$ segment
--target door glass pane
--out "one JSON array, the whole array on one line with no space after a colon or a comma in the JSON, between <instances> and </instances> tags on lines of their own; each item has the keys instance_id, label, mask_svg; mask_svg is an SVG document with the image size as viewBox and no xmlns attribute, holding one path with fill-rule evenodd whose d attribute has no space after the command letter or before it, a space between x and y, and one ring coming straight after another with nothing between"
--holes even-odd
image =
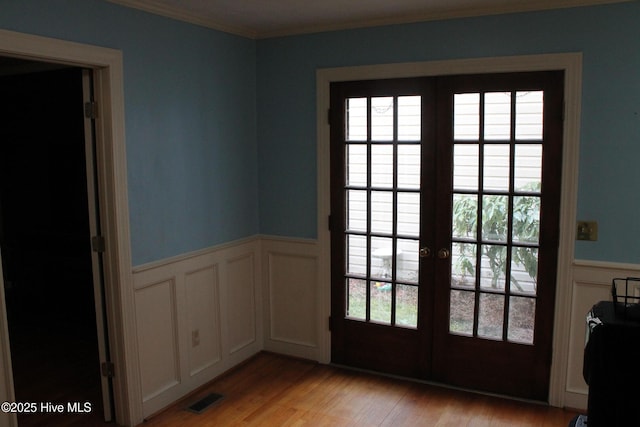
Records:
<instances>
[{"instance_id":1,"label":"door glass pane","mask_svg":"<svg viewBox=\"0 0 640 427\"><path fill-rule=\"evenodd\" d=\"M375 233L380 233L391 234L393 230L393 192L389 191L373 191L371 194L371 231Z\"/></svg>"},{"instance_id":2,"label":"door glass pane","mask_svg":"<svg viewBox=\"0 0 640 427\"><path fill-rule=\"evenodd\" d=\"M535 300L537 293L538 257L540 237L540 213L543 149L543 91L499 92L454 94L453 135L453 180L451 246L451 301L450 328L453 333L465 333L491 339L532 343ZM475 330L473 324L473 311L467 315L467 323L463 322L461 302L464 298L471 307L477 298ZM503 328L504 321L513 322ZM505 328L508 336L503 336Z\"/></svg>"},{"instance_id":3,"label":"door glass pane","mask_svg":"<svg viewBox=\"0 0 640 427\"><path fill-rule=\"evenodd\" d=\"M371 100L371 135L372 141L389 141L393 140L394 118L394 97L373 97Z\"/></svg>"},{"instance_id":4,"label":"door glass pane","mask_svg":"<svg viewBox=\"0 0 640 427\"><path fill-rule=\"evenodd\" d=\"M370 273L371 277L390 280L392 276L393 268L393 238L371 237L371 271Z\"/></svg>"},{"instance_id":5,"label":"door glass pane","mask_svg":"<svg viewBox=\"0 0 640 427\"><path fill-rule=\"evenodd\" d=\"M540 230L540 196L514 196L513 201L514 205L513 212L513 241L517 242L538 243Z\"/></svg>"},{"instance_id":6,"label":"door glass pane","mask_svg":"<svg viewBox=\"0 0 640 427\"><path fill-rule=\"evenodd\" d=\"M362 190L347 190L347 228L351 231L367 231L367 192Z\"/></svg>"},{"instance_id":7,"label":"door glass pane","mask_svg":"<svg viewBox=\"0 0 640 427\"><path fill-rule=\"evenodd\" d=\"M536 300L534 298L510 297L509 314L508 340L526 344L533 344L534 332Z\"/></svg>"},{"instance_id":8,"label":"door glass pane","mask_svg":"<svg viewBox=\"0 0 640 427\"><path fill-rule=\"evenodd\" d=\"M420 189L420 183L421 151L421 145L406 144L397 146L398 158L398 168L397 172L398 188L409 189Z\"/></svg>"},{"instance_id":9,"label":"door glass pane","mask_svg":"<svg viewBox=\"0 0 640 427\"><path fill-rule=\"evenodd\" d=\"M418 283L419 277L419 240L399 239L397 241L397 280L405 282Z\"/></svg>"},{"instance_id":10,"label":"door glass pane","mask_svg":"<svg viewBox=\"0 0 640 427\"><path fill-rule=\"evenodd\" d=\"M491 145L485 145L484 150L483 186L485 190L509 191L510 165L510 146L507 144L493 144Z\"/></svg>"},{"instance_id":11,"label":"door glass pane","mask_svg":"<svg viewBox=\"0 0 640 427\"><path fill-rule=\"evenodd\" d=\"M450 297L450 305L449 330L451 333L470 336L473 335L474 316L475 306L475 293L466 291L456 290L451 290Z\"/></svg>"},{"instance_id":12,"label":"door glass pane","mask_svg":"<svg viewBox=\"0 0 640 427\"><path fill-rule=\"evenodd\" d=\"M479 144L454 144L454 171L453 182L455 190L478 190L479 165Z\"/></svg>"},{"instance_id":13,"label":"door glass pane","mask_svg":"<svg viewBox=\"0 0 640 427\"><path fill-rule=\"evenodd\" d=\"M418 299L418 287L414 286L398 284L396 287L396 325L417 328Z\"/></svg>"},{"instance_id":14,"label":"door glass pane","mask_svg":"<svg viewBox=\"0 0 640 427\"><path fill-rule=\"evenodd\" d=\"M466 287L475 288L476 280L476 271L477 245L473 243L464 243L452 242L451 285L457 287Z\"/></svg>"},{"instance_id":15,"label":"door glass pane","mask_svg":"<svg viewBox=\"0 0 640 427\"><path fill-rule=\"evenodd\" d=\"M479 109L480 93L468 93L466 94L454 94L454 140L458 141L467 140L479 140L479 132L480 116Z\"/></svg>"},{"instance_id":16,"label":"door glass pane","mask_svg":"<svg viewBox=\"0 0 640 427\"><path fill-rule=\"evenodd\" d=\"M397 194L397 234L407 236L413 236L418 237L420 232L420 193L410 193L402 192Z\"/></svg>"},{"instance_id":17,"label":"door glass pane","mask_svg":"<svg viewBox=\"0 0 640 427\"><path fill-rule=\"evenodd\" d=\"M348 278L346 279L347 293L346 291L347 299L347 310L346 315L348 318L352 318L362 320L366 320L366 280Z\"/></svg>"},{"instance_id":18,"label":"door glass pane","mask_svg":"<svg viewBox=\"0 0 640 427\"><path fill-rule=\"evenodd\" d=\"M375 322L389 324L391 323L392 289L392 285L390 282L378 281L372 281L371 284L370 315L370 319Z\"/></svg>"},{"instance_id":19,"label":"door glass pane","mask_svg":"<svg viewBox=\"0 0 640 427\"><path fill-rule=\"evenodd\" d=\"M453 194L452 225L452 238L468 238L477 239L478 197L476 194L457 194Z\"/></svg>"},{"instance_id":20,"label":"door glass pane","mask_svg":"<svg viewBox=\"0 0 640 427\"><path fill-rule=\"evenodd\" d=\"M478 334L479 337L501 340L503 335L503 326L504 320L503 316L504 310L504 296L484 293L481 293L479 303Z\"/></svg>"},{"instance_id":21,"label":"door glass pane","mask_svg":"<svg viewBox=\"0 0 640 427\"><path fill-rule=\"evenodd\" d=\"M363 144L349 144L347 147L347 185L352 186L367 186L367 146Z\"/></svg>"},{"instance_id":22,"label":"door glass pane","mask_svg":"<svg viewBox=\"0 0 640 427\"><path fill-rule=\"evenodd\" d=\"M515 187L515 191L540 191L542 176L542 144L515 144L515 167L514 171Z\"/></svg>"},{"instance_id":23,"label":"door glass pane","mask_svg":"<svg viewBox=\"0 0 640 427\"><path fill-rule=\"evenodd\" d=\"M490 195L486 195L482 197L482 239L485 241L491 241L506 242L507 237L509 213L508 208L508 196Z\"/></svg>"},{"instance_id":24,"label":"door glass pane","mask_svg":"<svg viewBox=\"0 0 640 427\"><path fill-rule=\"evenodd\" d=\"M371 183L372 187L378 187L391 188L393 185L393 175L394 171L393 164L393 145L386 144L382 145L375 144L371 146L371 151L372 155L371 162L371 171L372 169Z\"/></svg>"},{"instance_id":25,"label":"door glass pane","mask_svg":"<svg viewBox=\"0 0 640 427\"><path fill-rule=\"evenodd\" d=\"M521 140L542 140L543 134L543 91L523 91L521 92L516 92L516 139Z\"/></svg>"},{"instance_id":26,"label":"door glass pane","mask_svg":"<svg viewBox=\"0 0 640 427\"><path fill-rule=\"evenodd\" d=\"M349 141L367 141L367 98L352 98L347 99L346 116L346 139Z\"/></svg>"},{"instance_id":27,"label":"door glass pane","mask_svg":"<svg viewBox=\"0 0 640 427\"><path fill-rule=\"evenodd\" d=\"M398 141L419 141L421 137L421 96L402 96L398 98Z\"/></svg>"},{"instance_id":28,"label":"door glass pane","mask_svg":"<svg viewBox=\"0 0 640 427\"><path fill-rule=\"evenodd\" d=\"M383 96L385 97L349 98L346 102L346 174L344 190L346 194L346 274L350 316L368 321L413 328L417 327L418 306L420 215L421 204L422 96Z\"/></svg>"},{"instance_id":29,"label":"door glass pane","mask_svg":"<svg viewBox=\"0 0 640 427\"><path fill-rule=\"evenodd\" d=\"M509 140L511 129L511 92L496 92L494 93L485 93L485 100L484 125L484 136L485 140Z\"/></svg>"},{"instance_id":30,"label":"door glass pane","mask_svg":"<svg viewBox=\"0 0 640 427\"><path fill-rule=\"evenodd\" d=\"M538 248L522 247L513 247L512 252L511 269L510 288L512 293L519 293L523 294L536 295L537 291L538 257Z\"/></svg>"},{"instance_id":31,"label":"door glass pane","mask_svg":"<svg viewBox=\"0 0 640 427\"><path fill-rule=\"evenodd\" d=\"M480 284L482 288L497 291L503 291L505 288L506 266L506 258L507 250L506 246L496 245L483 245L481 247L481 263Z\"/></svg>"},{"instance_id":32,"label":"door glass pane","mask_svg":"<svg viewBox=\"0 0 640 427\"><path fill-rule=\"evenodd\" d=\"M367 248L366 236L354 235L346 235L347 245L346 251L347 255L346 263L347 261L347 274L366 276L367 272L366 252Z\"/></svg>"}]
</instances>

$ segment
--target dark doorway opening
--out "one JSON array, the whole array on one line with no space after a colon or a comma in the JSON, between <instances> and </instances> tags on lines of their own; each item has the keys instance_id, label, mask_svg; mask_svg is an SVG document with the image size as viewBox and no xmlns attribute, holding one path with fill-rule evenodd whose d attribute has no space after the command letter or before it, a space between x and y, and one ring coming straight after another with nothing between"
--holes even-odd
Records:
<instances>
[{"instance_id":1,"label":"dark doorway opening","mask_svg":"<svg viewBox=\"0 0 640 427\"><path fill-rule=\"evenodd\" d=\"M101 385L93 285L88 204L83 107L82 70L8 59L2 61L0 80L0 221L0 236L15 396L17 402L47 402L64 405L64 413L49 413L39 410L34 414L18 414L19 426L42 425L100 425L103 421Z\"/></svg>"}]
</instances>

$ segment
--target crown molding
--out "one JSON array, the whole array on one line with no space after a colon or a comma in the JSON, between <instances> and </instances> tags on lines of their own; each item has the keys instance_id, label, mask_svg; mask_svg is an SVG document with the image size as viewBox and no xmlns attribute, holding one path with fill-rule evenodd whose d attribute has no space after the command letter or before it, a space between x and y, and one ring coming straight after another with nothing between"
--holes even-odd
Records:
<instances>
[{"instance_id":1,"label":"crown molding","mask_svg":"<svg viewBox=\"0 0 640 427\"><path fill-rule=\"evenodd\" d=\"M203 16L180 7L172 6L153 0L107 0L108 2L154 14L176 20L244 37L254 39L260 38L258 32L246 26L234 25L211 16Z\"/></svg>"},{"instance_id":2,"label":"crown molding","mask_svg":"<svg viewBox=\"0 0 640 427\"><path fill-rule=\"evenodd\" d=\"M329 22L317 24L285 25L280 29L268 30L232 23L212 9L210 15L202 15L178 6L170 5L158 0L106 0L112 3L216 30L252 39L262 39L323 32L391 25L483 16L549 10L629 2L636 0L542 0L489 5L485 7L441 7L419 13L409 13L390 16L364 19L356 19L339 22Z\"/></svg>"}]
</instances>

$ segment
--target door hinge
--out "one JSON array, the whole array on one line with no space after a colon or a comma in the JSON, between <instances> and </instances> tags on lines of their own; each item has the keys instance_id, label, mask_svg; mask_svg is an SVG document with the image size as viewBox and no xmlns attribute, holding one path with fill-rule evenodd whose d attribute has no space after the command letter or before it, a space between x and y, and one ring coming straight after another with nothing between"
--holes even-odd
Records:
<instances>
[{"instance_id":1,"label":"door hinge","mask_svg":"<svg viewBox=\"0 0 640 427\"><path fill-rule=\"evenodd\" d=\"M115 373L115 367L113 362L103 362L101 365L101 372L102 376L110 378L114 377Z\"/></svg>"},{"instance_id":2,"label":"door hinge","mask_svg":"<svg viewBox=\"0 0 640 427\"><path fill-rule=\"evenodd\" d=\"M93 236L91 239L91 246L93 251L101 253L105 251L105 238L102 236Z\"/></svg>"},{"instance_id":3,"label":"door hinge","mask_svg":"<svg viewBox=\"0 0 640 427\"><path fill-rule=\"evenodd\" d=\"M97 117L97 104L94 102L86 102L84 105L84 113L86 118L91 119L96 119Z\"/></svg>"}]
</instances>

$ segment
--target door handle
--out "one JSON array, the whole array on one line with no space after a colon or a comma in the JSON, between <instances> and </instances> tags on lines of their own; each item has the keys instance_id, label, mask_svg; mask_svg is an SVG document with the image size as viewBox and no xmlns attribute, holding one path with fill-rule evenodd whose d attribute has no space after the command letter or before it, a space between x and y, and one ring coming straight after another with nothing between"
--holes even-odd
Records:
<instances>
[{"instance_id":1,"label":"door handle","mask_svg":"<svg viewBox=\"0 0 640 427\"><path fill-rule=\"evenodd\" d=\"M450 252L447 248L443 248L439 250L437 255L439 259L446 259L450 257Z\"/></svg>"},{"instance_id":2,"label":"door handle","mask_svg":"<svg viewBox=\"0 0 640 427\"><path fill-rule=\"evenodd\" d=\"M422 247L419 251L419 257L422 258L427 258L431 256L431 252L430 248L426 247Z\"/></svg>"}]
</instances>

